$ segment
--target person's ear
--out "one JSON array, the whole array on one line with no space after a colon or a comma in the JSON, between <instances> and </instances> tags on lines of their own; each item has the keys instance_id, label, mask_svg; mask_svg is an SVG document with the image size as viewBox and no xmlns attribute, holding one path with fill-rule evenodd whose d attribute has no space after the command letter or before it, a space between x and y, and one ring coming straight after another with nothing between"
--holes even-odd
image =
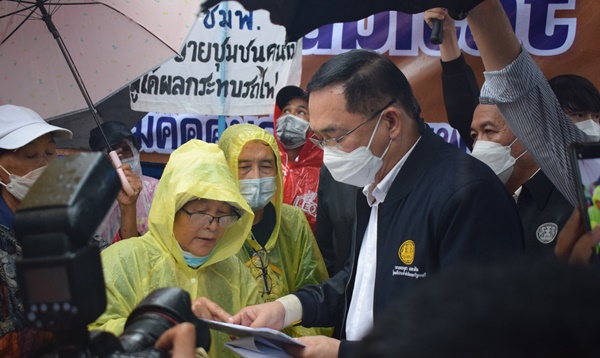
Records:
<instances>
[{"instance_id":1,"label":"person's ear","mask_svg":"<svg viewBox=\"0 0 600 358\"><path fill-rule=\"evenodd\" d=\"M402 129L403 120L406 115L407 114L395 107L390 107L384 111L382 120L383 120L387 130L389 134L390 139L393 140L398 137L399 137Z\"/></svg>"}]
</instances>

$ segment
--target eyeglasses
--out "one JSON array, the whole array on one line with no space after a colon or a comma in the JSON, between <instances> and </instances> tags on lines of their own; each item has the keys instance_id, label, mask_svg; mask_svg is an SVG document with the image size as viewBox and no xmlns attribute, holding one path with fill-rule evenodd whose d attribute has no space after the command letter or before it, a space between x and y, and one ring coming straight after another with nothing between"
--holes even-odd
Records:
<instances>
[{"instance_id":1,"label":"eyeglasses","mask_svg":"<svg viewBox=\"0 0 600 358\"><path fill-rule=\"evenodd\" d=\"M229 228L240 218L239 214L235 213L228 215L217 217L211 215L200 211L191 212L185 209L186 208L181 208L181 210L190 216L190 220L193 225L200 227L204 227L208 226L215 220L217 221L217 225L223 228Z\"/></svg>"},{"instance_id":2,"label":"eyeglasses","mask_svg":"<svg viewBox=\"0 0 600 358\"><path fill-rule=\"evenodd\" d=\"M333 146L338 145L344 138L352 133L370 121L376 118L386 109L394 103L397 99L393 99L383 107L375 112L366 120L353 129L344 134L338 138L320 139L314 134L309 138L315 145L322 149Z\"/></svg>"},{"instance_id":3,"label":"eyeglasses","mask_svg":"<svg viewBox=\"0 0 600 358\"><path fill-rule=\"evenodd\" d=\"M257 277L256 277L259 282L263 288L262 294L271 294L272 286L272 281L270 276L268 273L269 260L268 253L263 247L263 249L257 250L252 257L251 260L253 266L261 270L261 274Z\"/></svg>"}]
</instances>

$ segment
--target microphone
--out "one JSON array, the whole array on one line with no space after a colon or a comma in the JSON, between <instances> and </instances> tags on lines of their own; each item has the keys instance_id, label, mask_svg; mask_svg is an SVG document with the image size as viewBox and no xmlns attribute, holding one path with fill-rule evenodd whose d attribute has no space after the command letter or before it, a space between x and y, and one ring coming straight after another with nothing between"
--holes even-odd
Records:
<instances>
[{"instance_id":1,"label":"microphone","mask_svg":"<svg viewBox=\"0 0 600 358\"><path fill-rule=\"evenodd\" d=\"M433 44L439 45L442 43L443 39L443 25L441 20L437 19L433 19L431 20L432 24L432 30L431 34L430 41Z\"/></svg>"}]
</instances>

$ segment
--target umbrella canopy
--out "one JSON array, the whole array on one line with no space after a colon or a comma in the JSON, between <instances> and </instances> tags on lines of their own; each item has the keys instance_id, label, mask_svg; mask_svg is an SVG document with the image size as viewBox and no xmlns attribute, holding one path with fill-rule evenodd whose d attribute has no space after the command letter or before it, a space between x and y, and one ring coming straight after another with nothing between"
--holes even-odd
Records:
<instances>
[{"instance_id":1,"label":"umbrella canopy","mask_svg":"<svg viewBox=\"0 0 600 358\"><path fill-rule=\"evenodd\" d=\"M0 103L10 103L31 108L47 119L89 109L65 57L57 43L56 33L63 42L86 88L92 103L96 104L127 85L132 81L176 55L197 17L200 5L198 1L170 0L157 1L145 0L34 0L30 1L0 0L0 56L2 63L0 67ZM57 31L53 35L43 18L43 11L40 5L48 12Z\"/></svg>"},{"instance_id":2,"label":"umbrella canopy","mask_svg":"<svg viewBox=\"0 0 600 358\"><path fill-rule=\"evenodd\" d=\"M89 144L90 131L97 126L89 110L58 117L52 120L50 124L69 129L73 134L72 139L64 139L56 138L56 148L90 149ZM95 108L103 121L119 121L125 123L129 128L133 128L148 112L131 111L129 92L129 87L126 87L96 104Z\"/></svg>"},{"instance_id":3,"label":"umbrella canopy","mask_svg":"<svg viewBox=\"0 0 600 358\"><path fill-rule=\"evenodd\" d=\"M444 7L448 9L451 16L457 19L465 18L467 12L484 0L236 0L248 10L264 9L270 12L271 21L275 24L282 25L286 28L288 41L296 41L313 30L330 23L356 21L380 12L393 10L412 14L422 12L433 7ZM225 0L208 0L201 5L204 11Z\"/></svg>"}]
</instances>

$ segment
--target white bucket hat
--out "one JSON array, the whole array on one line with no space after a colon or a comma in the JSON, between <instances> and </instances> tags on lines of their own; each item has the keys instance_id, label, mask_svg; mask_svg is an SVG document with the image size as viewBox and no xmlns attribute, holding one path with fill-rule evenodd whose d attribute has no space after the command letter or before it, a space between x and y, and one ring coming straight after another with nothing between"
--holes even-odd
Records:
<instances>
[{"instance_id":1,"label":"white bucket hat","mask_svg":"<svg viewBox=\"0 0 600 358\"><path fill-rule=\"evenodd\" d=\"M7 104L8 105L0 105L0 148L10 150L20 148L43 135L52 132L55 137L64 138L72 138L72 132L66 129L48 124L41 116L31 109L19 106Z\"/></svg>"}]
</instances>

